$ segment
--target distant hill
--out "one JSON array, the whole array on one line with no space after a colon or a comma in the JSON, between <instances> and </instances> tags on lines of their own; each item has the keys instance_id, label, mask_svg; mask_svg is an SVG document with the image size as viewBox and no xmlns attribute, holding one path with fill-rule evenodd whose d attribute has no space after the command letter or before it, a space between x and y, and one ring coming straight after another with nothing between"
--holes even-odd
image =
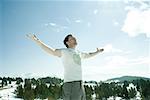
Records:
<instances>
[{"instance_id":1,"label":"distant hill","mask_svg":"<svg viewBox=\"0 0 150 100\"><path fill-rule=\"evenodd\" d=\"M146 80L150 80L150 78L143 77L135 76L121 76L123 77L113 78L109 79L104 82L118 82L131 81L141 79Z\"/></svg>"}]
</instances>

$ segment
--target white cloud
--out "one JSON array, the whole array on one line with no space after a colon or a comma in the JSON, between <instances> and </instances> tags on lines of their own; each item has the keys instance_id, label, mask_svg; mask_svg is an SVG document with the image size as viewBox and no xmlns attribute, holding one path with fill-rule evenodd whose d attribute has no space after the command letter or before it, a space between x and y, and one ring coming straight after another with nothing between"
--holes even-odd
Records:
<instances>
[{"instance_id":1,"label":"white cloud","mask_svg":"<svg viewBox=\"0 0 150 100\"><path fill-rule=\"evenodd\" d=\"M56 23L52 23L51 22L43 24L47 27L50 26L54 27L58 25Z\"/></svg>"},{"instance_id":2,"label":"white cloud","mask_svg":"<svg viewBox=\"0 0 150 100\"><path fill-rule=\"evenodd\" d=\"M71 24L71 20L68 18L66 18L67 23Z\"/></svg>"},{"instance_id":3,"label":"white cloud","mask_svg":"<svg viewBox=\"0 0 150 100\"><path fill-rule=\"evenodd\" d=\"M112 67L123 66L127 64L128 63L128 59L126 57L117 55L115 56L110 56L103 59L107 60L108 63L104 66L110 67L111 66Z\"/></svg>"},{"instance_id":4,"label":"white cloud","mask_svg":"<svg viewBox=\"0 0 150 100\"><path fill-rule=\"evenodd\" d=\"M123 2L127 4L129 1L130 0L123 0Z\"/></svg>"},{"instance_id":5,"label":"white cloud","mask_svg":"<svg viewBox=\"0 0 150 100\"><path fill-rule=\"evenodd\" d=\"M130 58L126 56L121 56L118 55L114 56L110 56L103 59L106 60L107 63L98 65L88 66L90 65L84 65L83 70L84 81L85 80L97 80L97 81L101 80L105 80L113 77L117 77L127 75L142 76L149 77L149 71L148 66L143 66L143 64L150 64L150 57L144 57ZM141 63L142 65L142 66L140 65Z\"/></svg>"},{"instance_id":6,"label":"white cloud","mask_svg":"<svg viewBox=\"0 0 150 100\"><path fill-rule=\"evenodd\" d=\"M96 9L92 12L96 15L98 13L98 9Z\"/></svg>"},{"instance_id":7,"label":"white cloud","mask_svg":"<svg viewBox=\"0 0 150 100\"><path fill-rule=\"evenodd\" d=\"M74 21L77 23L81 23L82 21L78 19Z\"/></svg>"},{"instance_id":8,"label":"white cloud","mask_svg":"<svg viewBox=\"0 0 150 100\"><path fill-rule=\"evenodd\" d=\"M146 34L147 37L150 37L150 27L149 29L150 23L150 10L142 11L136 10L132 10L128 12L127 17L125 21L123 28L122 26L122 31L127 32L129 36L134 37L140 34Z\"/></svg>"},{"instance_id":9,"label":"white cloud","mask_svg":"<svg viewBox=\"0 0 150 100\"><path fill-rule=\"evenodd\" d=\"M47 23L43 25L47 26L46 27L50 24Z\"/></svg>"},{"instance_id":10,"label":"white cloud","mask_svg":"<svg viewBox=\"0 0 150 100\"><path fill-rule=\"evenodd\" d=\"M105 52L109 52L112 51L112 44L108 44L104 46L104 50Z\"/></svg>"},{"instance_id":11,"label":"white cloud","mask_svg":"<svg viewBox=\"0 0 150 100\"><path fill-rule=\"evenodd\" d=\"M49 23L49 25L54 26L56 26L56 23Z\"/></svg>"},{"instance_id":12,"label":"white cloud","mask_svg":"<svg viewBox=\"0 0 150 100\"><path fill-rule=\"evenodd\" d=\"M124 32L128 33L129 36L134 37L139 35L140 34L145 34L149 39L150 37L150 27L149 29L150 23L150 5L148 5L148 4L138 0L139 1L134 1L132 4L132 5L126 7L125 9L129 11L128 12L126 18L124 22L124 24L122 28L122 32L123 30Z\"/></svg>"},{"instance_id":13,"label":"white cloud","mask_svg":"<svg viewBox=\"0 0 150 100\"><path fill-rule=\"evenodd\" d=\"M127 11L131 10L132 8L132 10L136 8L132 6L126 6L125 9Z\"/></svg>"},{"instance_id":14,"label":"white cloud","mask_svg":"<svg viewBox=\"0 0 150 100\"><path fill-rule=\"evenodd\" d=\"M114 26L118 26L119 24L119 22L115 20L113 20L113 22Z\"/></svg>"},{"instance_id":15,"label":"white cloud","mask_svg":"<svg viewBox=\"0 0 150 100\"><path fill-rule=\"evenodd\" d=\"M150 65L150 57L139 57L135 59L131 59L129 62L130 65L145 64L146 64Z\"/></svg>"},{"instance_id":16,"label":"white cloud","mask_svg":"<svg viewBox=\"0 0 150 100\"><path fill-rule=\"evenodd\" d=\"M145 10L150 8L150 4L149 6L150 2L150 1L146 0L124 0L124 3L128 5L128 6L125 7L125 10L137 9L141 10Z\"/></svg>"},{"instance_id":17,"label":"white cloud","mask_svg":"<svg viewBox=\"0 0 150 100\"><path fill-rule=\"evenodd\" d=\"M66 22L69 24L80 23L84 21L82 20L79 18L80 19L76 18L66 18Z\"/></svg>"},{"instance_id":18,"label":"white cloud","mask_svg":"<svg viewBox=\"0 0 150 100\"><path fill-rule=\"evenodd\" d=\"M113 47L112 44L107 44L102 48L104 48L104 52L114 52L112 53L116 52L121 53L123 52L123 50Z\"/></svg>"},{"instance_id":19,"label":"white cloud","mask_svg":"<svg viewBox=\"0 0 150 100\"><path fill-rule=\"evenodd\" d=\"M51 30L58 32L64 31L65 30L69 28L69 27L62 25L61 25L54 23L50 22L43 25L49 28L51 28Z\"/></svg>"},{"instance_id":20,"label":"white cloud","mask_svg":"<svg viewBox=\"0 0 150 100\"><path fill-rule=\"evenodd\" d=\"M150 65L150 57L143 57L131 58L127 58L129 57L122 55L124 56L116 55L114 56L109 56L103 59L105 60L109 63L106 64L107 67L114 66L112 67L123 66L132 66L130 65L134 66L133 65L145 64Z\"/></svg>"},{"instance_id":21,"label":"white cloud","mask_svg":"<svg viewBox=\"0 0 150 100\"><path fill-rule=\"evenodd\" d=\"M87 26L90 27L91 25L90 21L89 23L88 21Z\"/></svg>"}]
</instances>

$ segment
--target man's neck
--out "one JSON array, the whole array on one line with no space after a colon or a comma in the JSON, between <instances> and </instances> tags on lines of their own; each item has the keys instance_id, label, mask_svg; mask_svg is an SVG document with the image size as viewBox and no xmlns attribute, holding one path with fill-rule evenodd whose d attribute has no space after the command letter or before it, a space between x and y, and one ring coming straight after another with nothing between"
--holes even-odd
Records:
<instances>
[{"instance_id":1,"label":"man's neck","mask_svg":"<svg viewBox=\"0 0 150 100\"><path fill-rule=\"evenodd\" d=\"M75 47L74 47L70 47L68 48L75 49Z\"/></svg>"}]
</instances>

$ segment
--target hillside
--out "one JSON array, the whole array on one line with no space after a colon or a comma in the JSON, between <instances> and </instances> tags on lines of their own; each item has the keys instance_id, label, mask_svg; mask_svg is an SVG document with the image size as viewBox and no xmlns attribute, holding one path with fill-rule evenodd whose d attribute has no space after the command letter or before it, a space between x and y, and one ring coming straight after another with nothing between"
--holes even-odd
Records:
<instances>
[{"instance_id":1,"label":"hillside","mask_svg":"<svg viewBox=\"0 0 150 100\"><path fill-rule=\"evenodd\" d=\"M140 80L141 79L146 80L150 80L150 78L143 77L133 76L121 76L123 77L112 78L105 81L105 82L112 81L110 82L115 81L113 82L118 81L116 82L120 81L118 82L130 81L130 82L134 80Z\"/></svg>"}]
</instances>

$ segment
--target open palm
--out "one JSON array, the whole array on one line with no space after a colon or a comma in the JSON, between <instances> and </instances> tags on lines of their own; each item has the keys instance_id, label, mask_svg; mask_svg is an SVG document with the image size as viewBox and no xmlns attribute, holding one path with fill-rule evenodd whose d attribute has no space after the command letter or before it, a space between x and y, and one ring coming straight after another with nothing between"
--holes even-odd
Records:
<instances>
[{"instance_id":1,"label":"open palm","mask_svg":"<svg viewBox=\"0 0 150 100\"><path fill-rule=\"evenodd\" d=\"M101 49L97 48L97 52L101 52L105 50L103 49Z\"/></svg>"},{"instance_id":2,"label":"open palm","mask_svg":"<svg viewBox=\"0 0 150 100\"><path fill-rule=\"evenodd\" d=\"M30 39L34 41L37 40L38 40L38 39L35 34L30 33L25 35Z\"/></svg>"}]
</instances>

